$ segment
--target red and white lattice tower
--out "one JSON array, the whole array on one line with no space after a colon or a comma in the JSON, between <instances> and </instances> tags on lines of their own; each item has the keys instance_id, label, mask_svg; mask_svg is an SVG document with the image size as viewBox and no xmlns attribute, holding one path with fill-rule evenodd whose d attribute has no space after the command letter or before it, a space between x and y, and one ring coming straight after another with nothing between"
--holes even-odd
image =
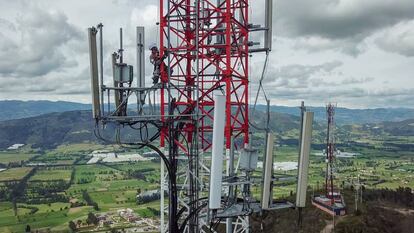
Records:
<instances>
[{"instance_id":1,"label":"red and white lattice tower","mask_svg":"<svg viewBox=\"0 0 414 233\"><path fill-rule=\"evenodd\" d=\"M203 164L202 154L210 149L212 145L211 139L212 133L214 106L214 95L221 94L226 96L225 129L225 139L227 154L230 149L232 141L237 142L238 147L244 147L248 142L249 125L248 120L248 91L249 33L248 0L160 0L160 56L168 55L161 67L161 77L162 87L160 91L160 111L161 119L165 124L161 131L160 144L161 148L169 148L169 155L171 160L179 160L177 151L171 150L172 142L174 148L178 148L180 155L187 159L188 163L184 165L183 174L177 168L177 186L171 188L176 188L181 193L176 195L180 198L177 204L187 209L183 215L191 216L185 229L186 232L200 232L203 226L208 224L201 214L190 214L199 209L198 201L209 194L202 187L209 187L204 176L208 176L209 164ZM161 222L163 223L164 205L162 197L161 202ZM170 196L169 214L174 213ZM243 222L238 225L248 228ZM170 223L169 229L176 227ZM162 176L162 184L166 183Z\"/></svg>"},{"instance_id":2,"label":"red and white lattice tower","mask_svg":"<svg viewBox=\"0 0 414 233\"><path fill-rule=\"evenodd\" d=\"M182 131L188 141L192 141L192 137L197 129L199 147L203 152L211 148L211 137L214 106L213 95L219 92L223 93L226 97L226 121L225 132L226 148L229 149L232 135L235 139L242 139L243 143L248 143L248 133L249 129L248 120L248 38L249 34L248 25L248 0L160 0L160 55L163 56L167 51L170 55L164 64L171 69L170 76L167 71L162 74L161 80L165 84L161 91L161 116L167 115L170 99L175 98L175 108L181 115L192 114L198 112L200 116L197 123L189 122L183 126ZM168 136L166 128L161 135L161 146L163 147ZM182 143L178 142L178 146L189 155L187 149Z\"/></svg>"}]
</instances>

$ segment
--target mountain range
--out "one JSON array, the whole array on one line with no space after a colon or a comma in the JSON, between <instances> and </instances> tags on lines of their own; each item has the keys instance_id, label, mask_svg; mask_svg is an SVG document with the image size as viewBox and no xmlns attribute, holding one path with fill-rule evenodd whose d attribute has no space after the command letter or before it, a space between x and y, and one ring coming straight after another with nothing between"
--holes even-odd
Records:
<instances>
[{"instance_id":1,"label":"mountain range","mask_svg":"<svg viewBox=\"0 0 414 233\"><path fill-rule=\"evenodd\" d=\"M31 101L9 100L4 101L0 101L0 121L25 118L30 117L37 116L48 113L72 111L77 110L90 110L92 105L72 102L59 101L55 102L51 101ZM365 109L355 109L343 108L337 107L335 118L337 124L353 124L376 123L387 121L401 121L409 119L414 119L414 109L408 108L387 108ZM288 114L296 116L300 116L300 111L298 107L277 106L271 106L270 108L271 112L275 112ZM318 121L322 121L326 119L326 112L325 107L314 107L312 106L307 109L315 113L315 119ZM255 109L262 111L266 110L266 105L257 105Z\"/></svg>"},{"instance_id":2,"label":"mountain range","mask_svg":"<svg viewBox=\"0 0 414 233\"><path fill-rule=\"evenodd\" d=\"M77 110L91 110L91 104L85 104L72 102L60 101L31 101L9 100L4 101L0 101L0 121L7 120L18 119L30 117L37 116L48 113L57 112L63 112Z\"/></svg>"},{"instance_id":3,"label":"mountain range","mask_svg":"<svg viewBox=\"0 0 414 233\"><path fill-rule=\"evenodd\" d=\"M58 145L65 144L87 142L103 142L97 138L94 131L95 127L95 123L92 117L91 111L87 110L81 110L79 111L73 111L49 113L28 118L0 121L0 149L4 149L14 144L29 144L36 148L48 149L57 147ZM270 128L281 135L289 131L299 129L300 118L292 115L280 113L271 113ZM101 135L110 140L114 140L115 128L114 124L108 124L104 129L100 129ZM139 131L130 129L129 127L123 127L122 132L123 138L130 139L139 138ZM263 128L266 114L257 111L254 118L251 122L258 127ZM151 130L148 135L152 135Z\"/></svg>"},{"instance_id":4,"label":"mountain range","mask_svg":"<svg viewBox=\"0 0 414 233\"><path fill-rule=\"evenodd\" d=\"M385 108L363 109L351 109L347 108L337 107L335 110L335 119L336 123L341 125L350 124L378 123L386 121L391 122L396 122L414 118L414 109L408 108ZM300 115L300 111L299 107L275 106L271 106L269 111L283 113L299 116ZM315 119L319 121L324 121L326 118L326 107L319 107L311 106L306 108L309 111L313 111ZM259 110L266 111L266 106L262 105L258 105L257 108Z\"/></svg>"},{"instance_id":5,"label":"mountain range","mask_svg":"<svg viewBox=\"0 0 414 233\"><path fill-rule=\"evenodd\" d=\"M48 149L54 148L62 144L66 144L88 142L103 142L94 135L95 123L92 118L91 110L83 110L81 111L73 111L50 113L28 118L0 121L0 150L5 149L14 144L31 144L33 148ZM343 139L352 140L360 135L365 135L369 137L376 136L381 138L385 135L406 137L407 136L414 136L414 119L410 119L398 122L386 122L357 125L346 125L338 126L337 132L338 138ZM296 145L300 126L300 117L288 114L271 112L270 129L275 132L279 143L286 144ZM325 123L315 120L313 127L314 131L313 135L314 145L323 145L325 138ZM251 115L251 124L262 129L266 120L266 114L257 110L253 117ZM139 131L130 129L126 127L122 129L122 134L124 139L134 139L139 138ZM113 141L116 134L114 125L109 125L100 133L106 138ZM255 128L251 127L251 132L256 132ZM148 135L152 135L151 130Z\"/></svg>"}]
</instances>

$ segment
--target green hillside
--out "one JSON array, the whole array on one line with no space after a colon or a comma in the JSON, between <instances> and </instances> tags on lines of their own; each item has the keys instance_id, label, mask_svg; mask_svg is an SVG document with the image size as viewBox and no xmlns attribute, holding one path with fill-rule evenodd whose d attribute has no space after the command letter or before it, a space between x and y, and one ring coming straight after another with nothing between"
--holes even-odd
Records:
<instances>
[{"instance_id":1,"label":"green hillside","mask_svg":"<svg viewBox=\"0 0 414 233\"><path fill-rule=\"evenodd\" d=\"M11 145L21 143L31 145L32 148L38 148L42 149L55 148L62 144L66 144L88 142L99 142L93 132L94 124L90 111L68 111L70 112L51 113L39 116L21 119L4 121L0 121L0 149L5 149ZM336 133L337 133L337 145L350 145L375 146L379 144L388 146L390 149L395 148L412 149L412 142L414 142L414 119L397 122L387 122L368 124L338 125ZM276 133L276 137L279 143L290 145L297 145L300 125L300 117L288 114L271 112L270 117L270 129ZM313 147L316 149L323 149L325 141L325 130L326 124L324 120L314 120ZM250 118L252 125L251 130L255 133L260 131L255 128L264 128L267 117L265 113L257 110ZM136 131L128 129L122 129L125 135L131 138L138 138L139 134ZM110 138L114 136L114 127L110 125L104 131L105 135Z\"/></svg>"}]
</instances>

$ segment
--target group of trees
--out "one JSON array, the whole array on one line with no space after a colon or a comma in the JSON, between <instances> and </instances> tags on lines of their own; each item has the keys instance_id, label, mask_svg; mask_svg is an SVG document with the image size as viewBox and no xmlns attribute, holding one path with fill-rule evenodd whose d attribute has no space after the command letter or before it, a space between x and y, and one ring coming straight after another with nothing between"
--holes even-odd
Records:
<instances>
[{"instance_id":1,"label":"group of trees","mask_svg":"<svg viewBox=\"0 0 414 233\"><path fill-rule=\"evenodd\" d=\"M43 196L43 195L47 196L53 193L63 192L67 189L69 188L69 183L62 179L58 180L40 181L31 181L28 187L31 191Z\"/></svg>"},{"instance_id":2,"label":"group of trees","mask_svg":"<svg viewBox=\"0 0 414 233\"><path fill-rule=\"evenodd\" d=\"M142 193L138 195L137 196L137 204L142 204L157 200L159 200L161 196L160 193L161 192L151 192L153 193L145 194L147 193Z\"/></svg>"},{"instance_id":3,"label":"group of trees","mask_svg":"<svg viewBox=\"0 0 414 233\"><path fill-rule=\"evenodd\" d=\"M86 224L89 225L94 224L92 225L97 225L99 222L98 217L97 219L96 215L91 212L89 212L86 220ZM76 223L73 221L69 221L68 226L69 224L69 228L73 231L77 231L78 228L83 224L82 220L77 220Z\"/></svg>"},{"instance_id":4,"label":"group of trees","mask_svg":"<svg viewBox=\"0 0 414 233\"><path fill-rule=\"evenodd\" d=\"M353 167L354 165L354 160L352 160L347 158L343 159L345 158L340 158L336 160L338 161L340 166L343 167L341 166Z\"/></svg>"},{"instance_id":5,"label":"group of trees","mask_svg":"<svg viewBox=\"0 0 414 233\"><path fill-rule=\"evenodd\" d=\"M388 188L384 189L365 189L363 192L363 198L367 201L373 201L380 200L391 201L395 203L398 203L406 207L413 208L414 208L414 195L411 188L407 187L400 187L395 190L389 189Z\"/></svg>"},{"instance_id":6,"label":"group of trees","mask_svg":"<svg viewBox=\"0 0 414 233\"><path fill-rule=\"evenodd\" d=\"M76 231L77 230L77 226L75 222L73 221L69 221L68 226L69 224L69 228L73 231Z\"/></svg>"},{"instance_id":7,"label":"group of trees","mask_svg":"<svg viewBox=\"0 0 414 233\"><path fill-rule=\"evenodd\" d=\"M29 182L27 186L27 190L26 194L24 198L27 203L34 204L41 204L45 203L46 204L56 202L68 202L69 199L66 195L62 194L70 185L68 182L62 179L57 180L39 181L33 181Z\"/></svg>"},{"instance_id":8,"label":"group of trees","mask_svg":"<svg viewBox=\"0 0 414 233\"><path fill-rule=\"evenodd\" d=\"M37 207L33 206L22 205L18 205L17 208L21 208L30 209L30 210L29 214L33 214L37 212L39 209Z\"/></svg>"},{"instance_id":9,"label":"group of trees","mask_svg":"<svg viewBox=\"0 0 414 233\"><path fill-rule=\"evenodd\" d=\"M77 184L83 184L90 183L96 180L95 172L89 171L84 171L80 173L80 174L82 178L78 178L76 181Z\"/></svg>"},{"instance_id":10,"label":"group of trees","mask_svg":"<svg viewBox=\"0 0 414 233\"><path fill-rule=\"evenodd\" d=\"M111 170L107 171L109 170L102 170L104 171L99 171L98 175L99 174L103 174L107 175L108 174L113 175L114 173L115 172Z\"/></svg>"},{"instance_id":11,"label":"group of trees","mask_svg":"<svg viewBox=\"0 0 414 233\"><path fill-rule=\"evenodd\" d=\"M21 200L28 204L48 204L58 202L68 202L69 200L69 198L63 194L57 194L55 193L48 196L38 196L33 198L27 197L26 196L24 200Z\"/></svg>"},{"instance_id":12,"label":"group of trees","mask_svg":"<svg viewBox=\"0 0 414 233\"><path fill-rule=\"evenodd\" d=\"M0 168L10 168L21 167L23 166L25 161L23 160L15 162L4 163L0 163Z\"/></svg>"},{"instance_id":13,"label":"group of trees","mask_svg":"<svg viewBox=\"0 0 414 233\"><path fill-rule=\"evenodd\" d=\"M11 190L13 186L12 185L11 187L9 182L4 182L0 187L0 201L3 201L10 200L10 190ZM16 181L15 183L17 183Z\"/></svg>"},{"instance_id":14,"label":"group of trees","mask_svg":"<svg viewBox=\"0 0 414 233\"><path fill-rule=\"evenodd\" d=\"M70 208L80 207L81 206L85 206L85 203L76 201L77 202L70 202Z\"/></svg>"},{"instance_id":15,"label":"group of trees","mask_svg":"<svg viewBox=\"0 0 414 233\"><path fill-rule=\"evenodd\" d=\"M81 179L77 179L76 183L78 184L82 184L91 183L93 180L86 178L79 178Z\"/></svg>"},{"instance_id":16,"label":"group of trees","mask_svg":"<svg viewBox=\"0 0 414 233\"><path fill-rule=\"evenodd\" d=\"M145 174L141 172L136 170L132 171L133 170L128 170L127 174L127 178L133 178L141 180L145 180L146 178Z\"/></svg>"},{"instance_id":17,"label":"group of trees","mask_svg":"<svg viewBox=\"0 0 414 233\"><path fill-rule=\"evenodd\" d=\"M99 222L98 217L97 219L96 215L91 212L89 212L86 221L88 225L92 224L97 225Z\"/></svg>"},{"instance_id":18,"label":"group of trees","mask_svg":"<svg viewBox=\"0 0 414 233\"><path fill-rule=\"evenodd\" d=\"M93 207L97 212L99 209L99 208L98 204L94 201L93 201L91 197L87 191L88 190L82 190L82 196L83 198L89 206L93 206Z\"/></svg>"},{"instance_id":19,"label":"group of trees","mask_svg":"<svg viewBox=\"0 0 414 233\"><path fill-rule=\"evenodd\" d=\"M47 168L34 168L20 180L10 181L4 182L2 186L0 186L0 200L5 201L10 201L14 200L20 202L24 202L30 204L44 204L56 202L68 202L69 199L61 192L63 192L70 187L70 183L62 179L43 181L28 181L39 169L46 170L62 169L62 167L57 168L53 167L49 167ZM63 167L63 169L73 169L69 167Z\"/></svg>"},{"instance_id":20,"label":"group of trees","mask_svg":"<svg viewBox=\"0 0 414 233\"><path fill-rule=\"evenodd\" d=\"M75 173L76 172L75 167L73 167L71 173L71 175L69 183L69 187L68 188L74 183Z\"/></svg>"},{"instance_id":21,"label":"group of trees","mask_svg":"<svg viewBox=\"0 0 414 233\"><path fill-rule=\"evenodd\" d=\"M27 184L28 179L35 174L36 170L36 168L34 168L29 172L13 187L11 191L10 198L14 200L21 200L24 195Z\"/></svg>"}]
</instances>

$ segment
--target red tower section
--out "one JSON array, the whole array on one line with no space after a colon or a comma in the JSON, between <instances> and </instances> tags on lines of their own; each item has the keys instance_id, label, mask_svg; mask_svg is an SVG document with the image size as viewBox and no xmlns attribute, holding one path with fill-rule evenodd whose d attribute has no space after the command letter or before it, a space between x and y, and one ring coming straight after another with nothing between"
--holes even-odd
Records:
<instances>
[{"instance_id":1,"label":"red tower section","mask_svg":"<svg viewBox=\"0 0 414 233\"><path fill-rule=\"evenodd\" d=\"M184 122L181 132L187 142L192 140L192 135L198 134L198 143L203 151L210 149L214 104L214 95L220 93L226 95L226 118L225 135L227 148L229 148L232 135L238 141L248 142L248 61L248 37L249 33L248 24L248 0L201 0L197 1L183 0L160 0L160 55L170 55L165 60L165 69L170 71L161 74L161 80L164 85L160 92L160 105L161 116L168 115L170 103L174 105L174 111L178 111L178 115L184 116L199 112L196 122ZM165 141L168 137L168 128L161 132L161 146L165 146ZM177 142L179 148L188 153L183 143ZM164 116L162 121L167 121Z\"/></svg>"}]
</instances>

